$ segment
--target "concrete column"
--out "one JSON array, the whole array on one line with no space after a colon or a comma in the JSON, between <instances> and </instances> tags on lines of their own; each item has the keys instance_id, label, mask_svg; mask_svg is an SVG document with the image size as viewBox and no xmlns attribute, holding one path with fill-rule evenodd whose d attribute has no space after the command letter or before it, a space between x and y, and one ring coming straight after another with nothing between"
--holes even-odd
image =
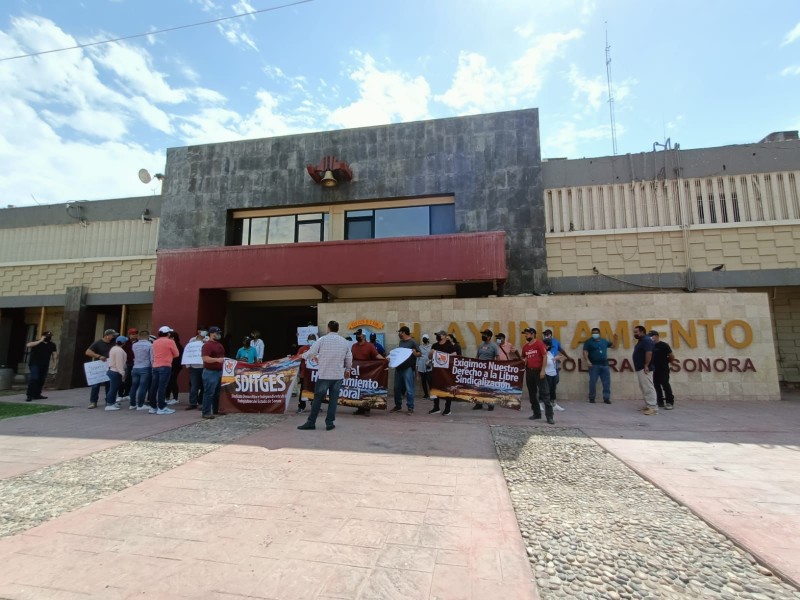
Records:
<instances>
[{"instance_id":1,"label":"concrete column","mask_svg":"<svg viewBox=\"0 0 800 600\"><path fill-rule=\"evenodd\" d=\"M86 289L80 286L66 288L63 322L60 341L58 347L59 360L56 376L56 389L67 389L75 387L82 387L86 385L83 364L85 360L85 350L92 342L95 317L87 311L85 302L86 296Z\"/></svg>"}]
</instances>

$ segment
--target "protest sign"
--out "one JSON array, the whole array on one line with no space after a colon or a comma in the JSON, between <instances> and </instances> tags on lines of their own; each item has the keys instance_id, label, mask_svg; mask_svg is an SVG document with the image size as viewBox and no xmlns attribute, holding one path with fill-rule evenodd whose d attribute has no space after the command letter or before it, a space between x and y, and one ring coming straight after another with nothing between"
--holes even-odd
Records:
<instances>
[{"instance_id":1,"label":"protest sign","mask_svg":"<svg viewBox=\"0 0 800 600\"><path fill-rule=\"evenodd\" d=\"M372 360L370 361L353 361L352 367L345 372L338 401L339 405L385 410L388 384L388 373L386 360ZM318 374L316 360L309 360L306 364L303 380L303 386L302 397L307 400L313 400L314 392Z\"/></svg>"},{"instance_id":2,"label":"protest sign","mask_svg":"<svg viewBox=\"0 0 800 600\"><path fill-rule=\"evenodd\" d=\"M84 363L84 367L87 383L90 386L101 383L108 382L110 378L107 376L108 366L106 361L98 360Z\"/></svg>"},{"instance_id":3,"label":"protest sign","mask_svg":"<svg viewBox=\"0 0 800 600\"><path fill-rule=\"evenodd\" d=\"M195 365L203 363L201 354L202 352L203 342L199 340L191 340L184 348L181 363L183 365Z\"/></svg>"},{"instance_id":4,"label":"protest sign","mask_svg":"<svg viewBox=\"0 0 800 600\"><path fill-rule=\"evenodd\" d=\"M297 340L298 346L309 345L308 336L312 334L318 337L318 327L309 325L304 327L297 327Z\"/></svg>"},{"instance_id":5,"label":"protest sign","mask_svg":"<svg viewBox=\"0 0 800 600\"><path fill-rule=\"evenodd\" d=\"M433 356L432 384L431 395L474 403L497 405L519 410L525 371L524 362L520 360L510 361L498 361L474 359L452 355L436 351Z\"/></svg>"},{"instance_id":6,"label":"protest sign","mask_svg":"<svg viewBox=\"0 0 800 600\"><path fill-rule=\"evenodd\" d=\"M226 412L265 413L285 413L294 388L300 363L300 357L288 357L283 359L253 364L226 358L224 362L220 394L220 409Z\"/></svg>"},{"instance_id":7,"label":"protest sign","mask_svg":"<svg viewBox=\"0 0 800 600\"><path fill-rule=\"evenodd\" d=\"M389 352L389 366L392 368L396 368L407 360L411 355L413 351L408 348L397 347L399 348L395 348Z\"/></svg>"}]
</instances>

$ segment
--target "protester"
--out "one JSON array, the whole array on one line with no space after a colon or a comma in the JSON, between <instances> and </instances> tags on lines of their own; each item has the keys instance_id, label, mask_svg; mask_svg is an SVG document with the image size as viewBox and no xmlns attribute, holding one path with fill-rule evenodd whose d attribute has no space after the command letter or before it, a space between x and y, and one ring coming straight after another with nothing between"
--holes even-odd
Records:
<instances>
[{"instance_id":1,"label":"protester","mask_svg":"<svg viewBox=\"0 0 800 600\"><path fill-rule=\"evenodd\" d=\"M395 371L394 388L394 398L395 406L390 410L391 414L402 410L402 401L404 394L406 397L406 404L407 410L406 414L410 416L414 414L414 383L415 379L414 368L416 362L416 358L420 356L419 347L417 343L410 335L410 329L406 326L402 326L397 332L399 336L400 340L398 347L410 349L412 352L408 359L396 367Z\"/></svg>"},{"instance_id":2,"label":"protester","mask_svg":"<svg viewBox=\"0 0 800 600\"><path fill-rule=\"evenodd\" d=\"M242 345L237 352L235 357L237 361L245 362L251 364L258 362L259 359L257 349L251 345L251 337L245 336L242 341Z\"/></svg>"},{"instance_id":3,"label":"protester","mask_svg":"<svg viewBox=\"0 0 800 600\"><path fill-rule=\"evenodd\" d=\"M161 326L159 330L157 339L153 342L153 361L152 376L150 388L150 408L149 413L163 415L175 413L174 409L168 408L166 402L166 394L169 383L172 367L172 360L180 354L175 343L169 336L172 330L169 326Z\"/></svg>"},{"instance_id":4,"label":"protester","mask_svg":"<svg viewBox=\"0 0 800 600\"><path fill-rule=\"evenodd\" d=\"M481 338L482 342L477 350L476 358L483 360L498 360L500 356L500 351L496 343L492 342L493 332L488 329L481 332ZM477 401L472 408L472 410L482 410L483 404ZM494 410L494 405L489 403L488 408L489 412Z\"/></svg>"},{"instance_id":5,"label":"protester","mask_svg":"<svg viewBox=\"0 0 800 600\"><path fill-rule=\"evenodd\" d=\"M134 362L131 374L130 403L130 409L144 410L148 410L150 406L145 406L145 400L151 384L153 355L152 344L148 339L149 335L149 331L145 330L140 330L137 335L139 339L132 346L132 351L134 355Z\"/></svg>"},{"instance_id":6,"label":"protester","mask_svg":"<svg viewBox=\"0 0 800 600\"><path fill-rule=\"evenodd\" d=\"M203 364L201 357L200 362L188 363L190 379L190 390L189 403L185 410L195 410L202 404L203 386ZM196 330L196 336L189 341L184 349L184 356L201 356L202 351L202 347L207 338L208 332L205 326L199 325Z\"/></svg>"},{"instance_id":7,"label":"protester","mask_svg":"<svg viewBox=\"0 0 800 600\"><path fill-rule=\"evenodd\" d=\"M671 347L665 342L660 340L659 332L652 330L648 334L654 343L652 362L653 372L653 379L657 397L657 406L671 411L674 407L674 395L669 381L670 375L670 364L675 358Z\"/></svg>"},{"instance_id":8,"label":"protester","mask_svg":"<svg viewBox=\"0 0 800 600\"><path fill-rule=\"evenodd\" d=\"M330 431L335 428L335 418L339 393L346 370L352 367L353 357L349 342L338 334L339 323L332 320L327 325L328 333L315 342L312 346L303 356L306 360L316 357L318 362L317 378L313 403L307 421L302 425L298 426L298 430L314 430L322 401L328 395L328 406L326 416L326 430Z\"/></svg>"},{"instance_id":9,"label":"protester","mask_svg":"<svg viewBox=\"0 0 800 600\"><path fill-rule=\"evenodd\" d=\"M556 358L555 362L556 376L556 387L560 380L560 366L561 360L556 359L560 355L564 359L569 359L570 357L563 348L558 339L554 338L552 330L547 329L543 331L543 340L546 346L548 341L549 341L551 345L548 351ZM555 396L551 394L551 400L554 406L554 411L564 411L565 409L558 404ZM555 387L552 388L552 393L555 393Z\"/></svg>"},{"instance_id":10,"label":"protester","mask_svg":"<svg viewBox=\"0 0 800 600\"><path fill-rule=\"evenodd\" d=\"M251 340L251 346L254 348L256 357L254 361L246 361L251 363L262 362L264 357L265 346L263 341L259 330L254 329L249 336Z\"/></svg>"},{"instance_id":11,"label":"protester","mask_svg":"<svg viewBox=\"0 0 800 600\"><path fill-rule=\"evenodd\" d=\"M44 331L41 338L27 343L26 347L30 349L28 365L29 367L28 384L26 396L26 402L30 402L33 400L43 400L48 398L41 394L51 363L55 363L57 356L57 349L56 344L52 342L52 332L48 331Z\"/></svg>"},{"instance_id":12,"label":"protester","mask_svg":"<svg viewBox=\"0 0 800 600\"><path fill-rule=\"evenodd\" d=\"M520 360L520 355L514 345L506 341L506 337L504 333L498 333L495 337L496 342L499 352L499 360Z\"/></svg>"},{"instance_id":13,"label":"protester","mask_svg":"<svg viewBox=\"0 0 800 600\"><path fill-rule=\"evenodd\" d=\"M613 342L600 337L600 328L592 328L591 333L591 338L585 341L583 347L583 357L589 368L589 403L595 403L597 381L599 377L602 384L602 395L604 403L611 404L611 391L610 372L608 364L607 349L616 347L618 343L618 336L614 333Z\"/></svg>"},{"instance_id":14,"label":"protester","mask_svg":"<svg viewBox=\"0 0 800 600\"><path fill-rule=\"evenodd\" d=\"M298 408L296 412L299 414L305 410L306 406L306 402L302 395L305 375L307 367L305 358L301 358L298 375L299 380L298 399ZM297 354L301 356L310 349L312 344L317 340L317 336L312 333L307 336L307 341L308 343L297 349Z\"/></svg>"},{"instance_id":15,"label":"protester","mask_svg":"<svg viewBox=\"0 0 800 600\"><path fill-rule=\"evenodd\" d=\"M541 419L542 415L540 402L544 404L545 414L548 424L554 424L553 411L545 371L547 350L543 342L536 338L536 330L532 328L526 328L521 332L525 335L526 343L521 351L526 364L525 379L533 414L529 419L534 420Z\"/></svg>"},{"instance_id":16,"label":"protester","mask_svg":"<svg viewBox=\"0 0 800 600\"><path fill-rule=\"evenodd\" d=\"M360 329L354 333L356 341L351 347L351 352L353 356L353 360L388 360L380 354L374 344L366 341L366 334ZM362 416L370 416L370 407L358 407L354 414Z\"/></svg>"},{"instance_id":17,"label":"protester","mask_svg":"<svg viewBox=\"0 0 800 600\"><path fill-rule=\"evenodd\" d=\"M455 334L451 333L447 335L450 342L454 345L457 356L462 356L463 352L462 351L462 347Z\"/></svg>"},{"instance_id":18,"label":"protester","mask_svg":"<svg viewBox=\"0 0 800 600\"><path fill-rule=\"evenodd\" d=\"M430 393L432 369L432 363L429 356L432 346L428 335L424 334L421 339L422 343L418 346L421 354L417 359L416 364L416 369L419 374L423 392L423 399L430 399Z\"/></svg>"},{"instance_id":19,"label":"protester","mask_svg":"<svg viewBox=\"0 0 800 600\"><path fill-rule=\"evenodd\" d=\"M166 401L167 405L173 405L178 403L179 389L177 379L182 368L182 357L184 348L180 341L179 333L174 330L170 332L169 336L174 342L178 350L178 356L174 357L172 361L170 377L167 390L166 397L172 396L172 398Z\"/></svg>"},{"instance_id":20,"label":"protester","mask_svg":"<svg viewBox=\"0 0 800 600\"><path fill-rule=\"evenodd\" d=\"M216 415L224 415L219 409L219 397L222 372L226 353L224 347L220 341L222 337L222 332L221 328L213 326L208 329L209 340L205 342L202 349L203 371L203 394L202 419L214 419Z\"/></svg>"},{"instance_id":21,"label":"protester","mask_svg":"<svg viewBox=\"0 0 800 600\"><path fill-rule=\"evenodd\" d=\"M127 356L123 346L130 340L125 336L121 335L116 338L115 345L110 349L107 361L108 368L107 373L110 385L106 395L105 411L116 411L121 409L117 402L117 396L119 389L126 377L126 366Z\"/></svg>"},{"instance_id":22,"label":"protester","mask_svg":"<svg viewBox=\"0 0 800 600\"><path fill-rule=\"evenodd\" d=\"M558 363L565 358L561 355L558 355L553 352L554 345L551 338L544 338L544 343L547 351L545 355L546 359L545 374L548 387L550 401L553 405L554 410L565 410L557 405L556 400L556 389L559 382L558 373ZM540 408L544 407L543 403L540 403Z\"/></svg>"},{"instance_id":23,"label":"protester","mask_svg":"<svg viewBox=\"0 0 800 600\"><path fill-rule=\"evenodd\" d=\"M439 330L435 335L437 341L432 345L428 355L431 359L435 352L442 352L451 355L457 355L456 348L452 341L444 330ZM428 414L436 414L440 412L440 402L438 396L430 396L433 400L433 407ZM442 416L449 416L451 413L451 408L452 398L448 396L445 400L445 408Z\"/></svg>"},{"instance_id":24,"label":"protester","mask_svg":"<svg viewBox=\"0 0 800 600\"><path fill-rule=\"evenodd\" d=\"M129 328L127 335L128 341L122 346L126 354L126 376L119 389L118 396L120 401L130 401L130 390L132 383L132 371L134 360L132 349L133 344L138 340L138 330L135 328Z\"/></svg>"},{"instance_id":25,"label":"protester","mask_svg":"<svg viewBox=\"0 0 800 600\"><path fill-rule=\"evenodd\" d=\"M115 345L114 341L118 334L114 329L109 328L104 331L102 338L96 341L85 351L85 355L95 360L107 361L111 349ZM96 409L101 385L104 387L106 397L110 386L110 382L106 382L91 385L89 409Z\"/></svg>"},{"instance_id":26,"label":"protester","mask_svg":"<svg viewBox=\"0 0 800 600\"><path fill-rule=\"evenodd\" d=\"M647 336L645 328L640 325L634 328L634 338L638 341L633 350L632 359L634 368L639 386L646 406L642 408L644 414L649 416L658 414L657 397L653 381L653 374L651 368L651 364L654 346L653 341Z\"/></svg>"},{"instance_id":27,"label":"protester","mask_svg":"<svg viewBox=\"0 0 800 600\"><path fill-rule=\"evenodd\" d=\"M375 347L378 352L381 356L386 357L387 353L383 345L378 342L376 333L370 333L370 341Z\"/></svg>"}]
</instances>

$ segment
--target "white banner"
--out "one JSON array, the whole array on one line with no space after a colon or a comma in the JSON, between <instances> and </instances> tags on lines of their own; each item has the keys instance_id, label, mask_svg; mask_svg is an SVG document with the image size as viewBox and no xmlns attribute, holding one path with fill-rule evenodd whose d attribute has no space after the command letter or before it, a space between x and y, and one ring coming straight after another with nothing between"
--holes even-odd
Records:
<instances>
[{"instance_id":1,"label":"white banner","mask_svg":"<svg viewBox=\"0 0 800 600\"><path fill-rule=\"evenodd\" d=\"M84 368L87 381L87 385L91 386L110 381L107 375L108 365L106 361L98 360L84 363Z\"/></svg>"}]
</instances>

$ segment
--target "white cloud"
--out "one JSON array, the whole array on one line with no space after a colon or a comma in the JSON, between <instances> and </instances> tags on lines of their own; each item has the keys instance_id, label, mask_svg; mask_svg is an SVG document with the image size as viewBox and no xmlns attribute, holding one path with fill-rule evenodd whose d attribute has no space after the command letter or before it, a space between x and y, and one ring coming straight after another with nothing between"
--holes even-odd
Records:
<instances>
[{"instance_id":1,"label":"white cloud","mask_svg":"<svg viewBox=\"0 0 800 600\"><path fill-rule=\"evenodd\" d=\"M604 140L608 140L608 147L607 154L611 154L613 149L611 142L611 130L610 125L598 125L581 129L572 120L557 125L554 133L544 135L542 143L543 157L558 157L579 158L578 149L589 143ZM618 122L616 128L618 137L624 134L626 128Z\"/></svg>"},{"instance_id":2,"label":"white cloud","mask_svg":"<svg viewBox=\"0 0 800 600\"><path fill-rule=\"evenodd\" d=\"M330 112L329 121L332 125L342 127L356 127L422 119L429 117L428 105L431 93L430 87L424 77L420 76L415 77L403 72L380 69L370 55L355 54L361 64L350 73L350 78L358 84L359 98L346 106L339 107Z\"/></svg>"},{"instance_id":3,"label":"white cloud","mask_svg":"<svg viewBox=\"0 0 800 600\"><path fill-rule=\"evenodd\" d=\"M194 4L198 4L202 9L204 11L208 12L218 8L218 7L213 0L189 0Z\"/></svg>"},{"instance_id":4,"label":"white cloud","mask_svg":"<svg viewBox=\"0 0 800 600\"><path fill-rule=\"evenodd\" d=\"M574 63L570 68L568 79L573 87L573 101L579 103L585 101L585 112L595 111L603 107L608 101L608 85L606 75L597 75L591 78L583 75ZM613 93L615 104L620 102L630 95L632 88L636 83L636 79L630 78L613 85Z\"/></svg>"},{"instance_id":5,"label":"white cloud","mask_svg":"<svg viewBox=\"0 0 800 600\"><path fill-rule=\"evenodd\" d=\"M781 72L781 76L796 76L800 75L800 65L795 65L784 68Z\"/></svg>"},{"instance_id":6,"label":"white cloud","mask_svg":"<svg viewBox=\"0 0 800 600\"><path fill-rule=\"evenodd\" d=\"M788 32L784 38L783 43L782 41L781 46L784 46L792 43L798 39L800 39L800 22L798 22L791 31Z\"/></svg>"},{"instance_id":7,"label":"white cloud","mask_svg":"<svg viewBox=\"0 0 800 600\"><path fill-rule=\"evenodd\" d=\"M550 33L536 38L528 49L506 69L500 70L491 66L486 58L480 54L462 51L459 56L458 66L450 88L444 93L436 96L435 99L462 114L468 114L517 107L536 98L544 82L549 64L561 56L568 43L581 37L583 33L578 28L565 33Z\"/></svg>"},{"instance_id":8,"label":"white cloud","mask_svg":"<svg viewBox=\"0 0 800 600\"><path fill-rule=\"evenodd\" d=\"M535 31L534 23L530 22L523 25L520 25L514 28L514 32L522 38L526 39L531 37Z\"/></svg>"},{"instance_id":9,"label":"white cloud","mask_svg":"<svg viewBox=\"0 0 800 600\"><path fill-rule=\"evenodd\" d=\"M244 32L240 24L232 21L228 21L226 22L217 24L217 28L223 35L227 41L236 46L246 46L258 52L258 47L250 36L250 35Z\"/></svg>"},{"instance_id":10,"label":"white cloud","mask_svg":"<svg viewBox=\"0 0 800 600\"><path fill-rule=\"evenodd\" d=\"M232 9L236 15L237 14L251 13L257 10L246 0L241 0L232 6ZM250 15L249 18L255 21L255 15Z\"/></svg>"}]
</instances>

